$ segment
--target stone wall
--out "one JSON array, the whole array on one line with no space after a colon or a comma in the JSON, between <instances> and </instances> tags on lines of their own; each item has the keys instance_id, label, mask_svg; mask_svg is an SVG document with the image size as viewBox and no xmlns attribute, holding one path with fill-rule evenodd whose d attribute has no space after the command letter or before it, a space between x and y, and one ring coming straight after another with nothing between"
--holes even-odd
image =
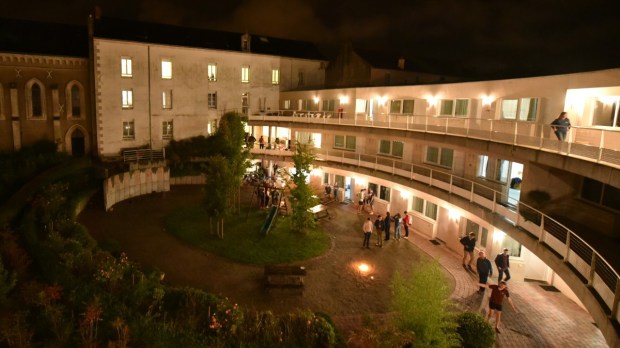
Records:
<instances>
[{"instance_id":1,"label":"stone wall","mask_svg":"<svg viewBox=\"0 0 620 348\"><path fill-rule=\"evenodd\" d=\"M206 183L206 179L204 175L196 175L194 176L170 177L170 185L203 185Z\"/></svg>"},{"instance_id":2,"label":"stone wall","mask_svg":"<svg viewBox=\"0 0 620 348\"><path fill-rule=\"evenodd\" d=\"M104 180L104 201L105 209L108 210L115 204L119 202L130 198L155 192L165 192L170 191L170 173L168 167L155 167L153 168L136 170L115 175Z\"/></svg>"}]
</instances>

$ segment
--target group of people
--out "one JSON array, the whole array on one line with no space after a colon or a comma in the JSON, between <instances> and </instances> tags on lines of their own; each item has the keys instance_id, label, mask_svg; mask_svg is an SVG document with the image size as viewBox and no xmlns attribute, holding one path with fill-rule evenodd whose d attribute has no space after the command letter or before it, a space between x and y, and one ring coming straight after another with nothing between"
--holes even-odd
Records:
<instances>
[{"instance_id":1,"label":"group of people","mask_svg":"<svg viewBox=\"0 0 620 348\"><path fill-rule=\"evenodd\" d=\"M257 189L258 205L260 209L265 208L269 208L271 202L271 205L278 205L280 200L280 190L273 187L264 186L260 186L255 189Z\"/></svg>"},{"instance_id":2,"label":"group of people","mask_svg":"<svg viewBox=\"0 0 620 348\"><path fill-rule=\"evenodd\" d=\"M493 274L493 268L490 260L486 256L485 251L479 251L476 263L476 272L472 267L474 260L473 254L476 243L475 233L471 232L466 236L461 238L460 243L464 246L463 267L469 271L477 273L478 277L479 294L484 294L487 287L491 290L488 306L487 320L490 320L495 314L495 328L496 332L500 333L499 326L501 321L502 305L505 298L512 308L517 311L508 291L507 282L511 279L510 272L510 260L509 249L504 248L502 252L495 257L494 262L498 270L498 284L489 284L488 280Z\"/></svg>"},{"instance_id":3,"label":"group of people","mask_svg":"<svg viewBox=\"0 0 620 348\"><path fill-rule=\"evenodd\" d=\"M361 189L358 193L358 213L362 213L364 211L365 207L369 207L370 211L370 214L373 215L374 213L374 204L376 195L375 194L371 188L367 190L364 188L365 189Z\"/></svg>"},{"instance_id":4,"label":"group of people","mask_svg":"<svg viewBox=\"0 0 620 348\"><path fill-rule=\"evenodd\" d=\"M394 225L395 234L394 239L398 242L401 238L401 229L404 228L405 232L404 238L409 238L409 229L412 223L412 218L405 210L402 216L398 212L392 217L388 211L385 216L379 215L378 214L373 224L369 216L362 226L364 237L363 248L370 248L370 241L373 231L376 233L377 239L375 246L382 247L385 241L389 241L391 238L391 226Z\"/></svg>"},{"instance_id":5,"label":"group of people","mask_svg":"<svg viewBox=\"0 0 620 348\"><path fill-rule=\"evenodd\" d=\"M334 182L333 186L331 186L328 184L325 185L325 193L327 197L330 197L333 192L333 197L334 199L338 199L339 186L338 182Z\"/></svg>"}]
</instances>

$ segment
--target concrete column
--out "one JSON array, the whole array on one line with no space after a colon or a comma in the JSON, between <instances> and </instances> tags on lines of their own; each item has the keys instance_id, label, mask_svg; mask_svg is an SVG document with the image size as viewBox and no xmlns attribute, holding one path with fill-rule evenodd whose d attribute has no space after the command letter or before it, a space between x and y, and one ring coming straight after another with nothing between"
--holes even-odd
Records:
<instances>
[{"instance_id":1,"label":"concrete column","mask_svg":"<svg viewBox=\"0 0 620 348\"><path fill-rule=\"evenodd\" d=\"M13 140L14 150L16 151L20 149L21 147L21 128L20 121L18 117L13 117L12 120L12 128Z\"/></svg>"}]
</instances>

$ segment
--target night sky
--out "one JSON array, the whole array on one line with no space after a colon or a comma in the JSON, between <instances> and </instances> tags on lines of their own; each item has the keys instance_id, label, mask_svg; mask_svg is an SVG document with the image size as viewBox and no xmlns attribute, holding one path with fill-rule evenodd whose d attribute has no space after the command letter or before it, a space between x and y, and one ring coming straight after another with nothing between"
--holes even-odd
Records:
<instances>
[{"instance_id":1,"label":"night sky","mask_svg":"<svg viewBox=\"0 0 620 348\"><path fill-rule=\"evenodd\" d=\"M243 32L336 45L345 41L351 41L355 47L390 51L396 54L413 55L442 62L454 71L461 71L480 76L493 77L548 74L620 67L620 0L559 1L555 0L413 0L397 2L361 0L193 0L144 0L140 1L118 0L32 0L3 4L0 16L57 23L85 24L88 13L92 13L95 3L100 4L104 16L228 31Z\"/></svg>"}]
</instances>

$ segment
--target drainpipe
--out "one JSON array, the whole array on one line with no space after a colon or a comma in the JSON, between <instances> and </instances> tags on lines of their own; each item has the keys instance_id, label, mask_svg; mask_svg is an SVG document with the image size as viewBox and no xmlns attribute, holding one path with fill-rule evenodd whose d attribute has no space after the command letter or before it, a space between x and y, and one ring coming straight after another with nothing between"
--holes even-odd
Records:
<instances>
[{"instance_id":1,"label":"drainpipe","mask_svg":"<svg viewBox=\"0 0 620 348\"><path fill-rule=\"evenodd\" d=\"M147 80L148 88L148 109L149 131L149 147L151 150L153 149L152 144L152 126L151 121L152 123L151 101L151 68L150 49L150 45L147 45L147 59L148 63L147 76L148 82Z\"/></svg>"}]
</instances>

